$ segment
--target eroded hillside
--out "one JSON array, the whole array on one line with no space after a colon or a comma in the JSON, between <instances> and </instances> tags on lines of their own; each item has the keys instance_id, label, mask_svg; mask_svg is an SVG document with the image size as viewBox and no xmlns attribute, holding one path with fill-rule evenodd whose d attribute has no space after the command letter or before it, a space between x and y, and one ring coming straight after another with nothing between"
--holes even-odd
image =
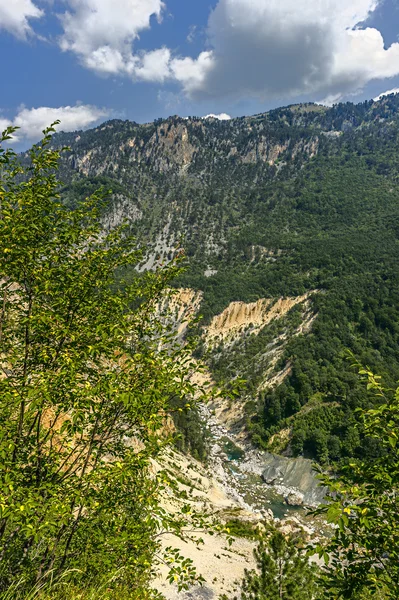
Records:
<instances>
[{"instance_id":1,"label":"eroded hillside","mask_svg":"<svg viewBox=\"0 0 399 600\"><path fill-rule=\"evenodd\" d=\"M269 323L273 320L284 317L293 307L304 302L309 298L309 294L305 294L295 298L280 298L276 301L269 299L261 299L253 303L235 302L231 303L220 315L216 315L206 329L206 339L207 345L214 345L222 341L225 344L231 344L238 340L242 334L257 334Z\"/></svg>"}]
</instances>

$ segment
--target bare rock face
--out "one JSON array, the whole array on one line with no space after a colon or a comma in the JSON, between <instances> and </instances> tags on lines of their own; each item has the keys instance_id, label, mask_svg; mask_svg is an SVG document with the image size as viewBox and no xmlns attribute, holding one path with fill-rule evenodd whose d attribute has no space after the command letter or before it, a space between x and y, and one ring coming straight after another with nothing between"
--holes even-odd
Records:
<instances>
[{"instance_id":1,"label":"bare rock face","mask_svg":"<svg viewBox=\"0 0 399 600\"><path fill-rule=\"evenodd\" d=\"M284 471L277 465L271 465L269 469L265 469L264 473L262 475L263 480L269 485L273 485L283 483Z\"/></svg>"},{"instance_id":2,"label":"bare rock face","mask_svg":"<svg viewBox=\"0 0 399 600\"><path fill-rule=\"evenodd\" d=\"M216 598L215 594L210 588L206 586L199 587L182 594L179 594L179 598L182 600L211 600Z\"/></svg>"},{"instance_id":3,"label":"bare rock face","mask_svg":"<svg viewBox=\"0 0 399 600\"><path fill-rule=\"evenodd\" d=\"M215 316L212 320L206 331L206 342L208 346L213 343L223 341L230 344L243 335L245 331L250 332L255 335L259 334L262 329L273 320L282 318L295 306L299 304L307 305L310 294L316 292L316 290L296 297L279 298L277 301L270 298L264 298L252 303L247 304L239 301L233 302L220 314Z\"/></svg>"},{"instance_id":4,"label":"bare rock face","mask_svg":"<svg viewBox=\"0 0 399 600\"><path fill-rule=\"evenodd\" d=\"M287 504L295 506L305 505L306 506L316 506L322 502L325 496L327 490L321 486L316 478L316 472L314 471L312 461L302 457L296 458L289 458L265 453L264 458L264 470L262 474L262 478L267 485L272 485L276 487L277 491L285 496Z\"/></svg>"}]
</instances>

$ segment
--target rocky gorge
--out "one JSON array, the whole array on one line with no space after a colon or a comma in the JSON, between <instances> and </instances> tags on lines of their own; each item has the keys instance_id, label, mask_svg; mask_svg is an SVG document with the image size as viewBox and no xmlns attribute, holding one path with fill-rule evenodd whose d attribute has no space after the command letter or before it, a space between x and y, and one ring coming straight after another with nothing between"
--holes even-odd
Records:
<instances>
[{"instance_id":1,"label":"rocky gorge","mask_svg":"<svg viewBox=\"0 0 399 600\"><path fill-rule=\"evenodd\" d=\"M263 527L263 523L272 522L287 534L301 530L311 544L316 544L326 533L328 526L323 520L308 514L308 509L315 506L323 500L324 490L319 487L311 461L304 459L290 459L257 450L231 431L216 417L211 405L204 404L201 408L201 414L210 436L207 466L182 455L175 454L167 459L168 469L172 463L179 478L184 477L189 500L196 506L204 506L219 517L221 522L228 522L231 518L254 527ZM239 592L244 570L254 568L253 550L256 544L250 539L238 537L229 545L225 534L211 535L201 532L204 544L199 546L192 542L167 537L165 543L172 544L192 560L206 581L203 585L181 593L161 579L157 586L169 600L216 600L220 594L231 594Z\"/></svg>"}]
</instances>

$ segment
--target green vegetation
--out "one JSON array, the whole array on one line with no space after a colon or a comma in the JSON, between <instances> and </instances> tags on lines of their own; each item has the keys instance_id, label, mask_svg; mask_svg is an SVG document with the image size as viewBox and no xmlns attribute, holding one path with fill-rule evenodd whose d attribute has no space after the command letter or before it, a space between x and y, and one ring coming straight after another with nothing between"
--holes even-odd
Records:
<instances>
[{"instance_id":1,"label":"green vegetation","mask_svg":"<svg viewBox=\"0 0 399 600\"><path fill-rule=\"evenodd\" d=\"M280 281L271 281L271 295L300 293L307 289L317 289L321 292L313 295L312 308L317 317L310 334L291 338L277 367L282 369L288 362L291 366L291 374L282 385L259 398L259 416L252 423L253 432L266 442L281 427L292 426L292 447L296 453L304 453L322 462L375 452L375 444L361 436L355 437L356 407L367 406L371 399L364 396L345 359L345 349L349 349L364 363L383 374L390 383L398 379L398 297L399 283L397 266L399 245L393 223L397 220L398 203L394 173L380 175L367 166L367 156L376 154L365 146L363 155L348 150L344 161L342 155L344 148L336 149L337 156L331 156L331 149L313 160L289 186L284 182L286 202L294 203L290 212L290 235L281 236L280 246L285 253L268 271L269 281L274 270ZM387 156L394 153L394 146L386 142L385 152ZM317 396L319 403L307 411L308 402Z\"/></svg>"},{"instance_id":2,"label":"green vegetation","mask_svg":"<svg viewBox=\"0 0 399 600\"><path fill-rule=\"evenodd\" d=\"M193 405L189 409L181 407L181 398L176 397L176 399L172 398L170 402L170 408L174 424L177 429L178 434L174 440L174 444L177 449L192 456L196 459L202 462L206 462L208 454L209 433L199 413L197 406Z\"/></svg>"},{"instance_id":3,"label":"green vegetation","mask_svg":"<svg viewBox=\"0 0 399 600\"><path fill-rule=\"evenodd\" d=\"M161 535L167 530L183 537L190 508L182 507L182 516L168 514L159 506L164 487L177 487L163 470L155 474L150 464L172 440L165 426L167 414L187 408L197 391L188 378L192 366L189 347L183 349L157 315L157 306L178 270L176 264L136 278L129 284L115 286L117 270L136 265L141 256L123 225L104 234L99 220L102 198L95 193L73 211L60 204L56 171L60 153L50 149L52 127L48 129L42 142L31 150L29 163L22 165L12 151L0 149L0 353L0 591L5 598L45 596L70 598L84 589L84 597L104 597L138 599L160 597L150 586L159 561L170 565L169 577L182 589L197 578L193 565L172 548L161 549ZM190 516L190 528L203 523L202 516ZM1 139L6 142L12 132L9 128Z\"/></svg>"},{"instance_id":4,"label":"green vegetation","mask_svg":"<svg viewBox=\"0 0 399 600\"><path fill-rule=\"evenodd\" d=\"M321 579L331 598L398 598L398 391L393 391L399 378L399 159L399 100L398 96L354 106L348 103L328 109L309 105L292 107L229 122L171 119L144 126L116 120L87 133L49 137L22 158L0 149L0 239L0 594L6 599L37 597L65 600L69 597L142 600L159 597L150 585L160 560L170 565L170 576L182 589L197 578L193 565L171 548L162 553L161 534L170 530L183 537L185 526L204 522L201 516L169 515L159 505L165 488L179 489L167 472L154 473L149 465L169 443L206 461L206 436L193 400L198 390L187 379L194 364L190 346L182 348L156 311L160 299L171 284L203 290L204 324L231 302L309 294L309 306L299 305L255 335L248 329L234 344L220 344L204 355L217 383L248 381L242 392L246 424L254 442L267 449L272 436L284 429L289 431L289 450L341 468L339 479L323 478L333 492L326 518L339 525L329 544L320 550L327 563ZM255 553L259 569L247 573L243 587L247 599L319 597L320 593L299 541L268 530ZM165 264L182 238L190 264L183 273L174 262L145 274L136 269L145 260L139 248L145 245ZM367 391L346 360L348 350L367 368ZM284 370L288 375L278 387L264 390L264 375L272 367L269 377ZM71 147L59 164L65 184L61 186L54 174L61 154L56 148L68 143ZM253 537L249 527L230 519L231 534ZM308 316L315 316L310 332L301 333L300 326ZM381 387L372 372L379 372L386 384ZM169 436L172 419L180 434ZM106 198L95 189L113 190Z\"/></svg>"},{"instance_id":5,"label":"green vegetation","mask_svg":"<svg viewBox=\"0 0 399 600\"><path fill-rule=\"evenodd\" d=\"M326 515L329 521L338 526L332 538L326 547L319 548L320 554L324 556L327 564L325 571L324 584L327 597L332 599L361 597L367 592L376 597L399 599L399 526L398 521L399 505L399 388L389 390L380 383L381 378L366 369L359 370L367 384L367 388L377 397L378 407L360 413L365 431L370 438L377 440L382 449L381 455L374 458L368 457L352 462L343 469L338 478L322 477L322 482L330 487L330 496L328 505L320 508L317 512Z\"/></svg>"},{"instance_id":6,"label":"green vegetation","mask_svg":"<svg viewBox=\"0 0 399 600\"><path fill-rule=\"evenodd\" d=\"M205 324L234 300L249 302L265 297L296 296L313 290L311 310L317 315L310 334L292 336L293 324L286 321L273 323L256 340L249 335L231 349L222 348L209 358L214 377L221 381L237 376L248 379L246 402L256 406L248 416L248 425L256 443L266 446L275 432L287 427L292 431L291 447L296 454L304 454L325 463L376 453L376 444L356 429L356 407L367 407L372 398L365 398L358 382L345 361L345 349L350 349L365 365L382 374L390 385L399 378L399 271L399 193L398 189L399 97L392 95L377 102L347 103L328 108L307 104L274 110L269 113L227 121L169 118L145 126L116 120L89 132L56 136L55 143L71 145L71 152L62 164L65 202L76 204L96 183L115 188L103 216L105 224L122 215L132 216L131 230L164 261L172 256L174 246L182 239L190 264L175 284L204 291L202 310ZM285 327L289 336L275 371L291 366L290 375L278 389L257 393L265 370L269 369L268 344Z\"/></svg>"},{"instance_id":7,"label":"green vegetation","mask_svg":"<svg viewBox=\"0 0 399 600\"><path fill-rule=\"evenodd\" d=\"M226 529L231 536L236 537L246 538L251 540L255 540L259 539L260 535L259 530L257 524L237 518L230 518L226 523Z\"/></svg>"},{"instance_id":8,"label":"green vegetation","mask_svg":"<svg viewBox=\"0 0 399 600\"><path fill-rule=\"evenodd\" d=\"M360 371L362 385L375 397L377 406L369 410L359 409L359 424L370 439L379 440L380 453L376 456L353 460L333 476L324 474L320 476L321 483L329 488L328 500L312 513L316 515L323 515L334 528L332 534L315 549L312 544L305 545L301 537L289 536L268 525L255 551L257 569L246 572L243 582L243 596L245 600L312 598L361 600L372 598L382 600L399 599L399 495L399 388L390 389L381 384L381 378L356 364ZM316 551L324 562L323 567L317 568L309 566L309 559ZM250 537L244 527L240 534L244 537ZM241 531L232 521L232 530Z\"/></svg>"},{"instance_id":9,"label":"green vegetation","mask_svg":"<svg viewBox=\"0 0 399 600\"><path fill-rule=\"evenodd\" d=\"M242 600L306 600L322 597L318 590L316 580L317 569L310 565L300 536L286 536L277 529L269 528L254 551L258 570L246 571L243 583Z\"/></svg>"}]
</instances>

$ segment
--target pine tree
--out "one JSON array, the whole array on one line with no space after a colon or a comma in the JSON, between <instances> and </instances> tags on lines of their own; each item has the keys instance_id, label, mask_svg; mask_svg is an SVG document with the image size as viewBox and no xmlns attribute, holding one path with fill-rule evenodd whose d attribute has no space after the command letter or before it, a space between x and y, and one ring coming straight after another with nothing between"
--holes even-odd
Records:
<instances>
[{"instance_id":1,"label":"pine tree","mask_svg":"<svg viewBox=\"0 0 399 600\"><path fill-rule=\"evenodd\" d=\"M330 488L329 502L322 505L316 512L324 516L335 525L334 534L325 545L320 545L319 554L326 561L324 587L328 590L327 599L369 597L399 599L399 420L399 388L391 389L381 384L381 377L373 374L369 369L356 364L369 392L374 392L378 403L373 409L358 411L365 432L370 440L377 440L381 449L377 456L371 456L352 461L342 467L338 478L327 474L319 479Z\"/></svg>"},{"instance_id":2,"label":"pine tree","mask_svg":"<svg viewBox=\"0 0 399 600\"><path fill-rule=\"evenodd\" d=\"M315 567L311 566L301 548L302 540L299 536L286 536L280 531L276 529L270 529L255 549L254 553L257 564L257 570L246 571L243 583L242 600L300 600L305 599L309 600L317 597L317 592L315 580Z\"/></svg>"}]
</instances>

